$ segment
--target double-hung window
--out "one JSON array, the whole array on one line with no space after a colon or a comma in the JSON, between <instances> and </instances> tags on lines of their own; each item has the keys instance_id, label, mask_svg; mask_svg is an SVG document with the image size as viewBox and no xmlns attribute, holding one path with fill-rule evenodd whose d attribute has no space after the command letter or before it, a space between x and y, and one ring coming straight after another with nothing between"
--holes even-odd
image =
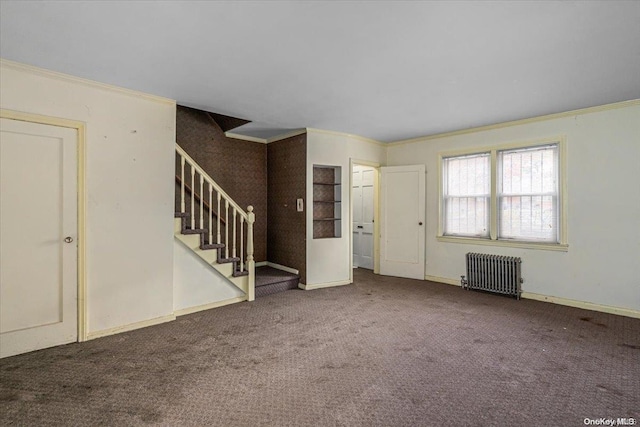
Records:
<instances>
[{"instance_id":1,"label":"double-hung window","mask_svg":"<svg viewBox=\"0 0 640 427\"><path fill-rule=\"evenodd\" d=\"M566 227L562 221L564 213L562 196L562 138L529 144L514 144L504 147L496 147L459 154L440 154L441 174L440 197L440 225L439 238L451 241L474 239L479 243L516 245L542 245L553 249L566 250Z\"/></svg>"},{"instance_id":2,"label":"double-hung window","mask_svg":"<svg viewBox=\"0 0 640 427\"><path fill-rule=\"evenodd\" d=\"M491 190L490 189L490 153L481 153L472 155L443 158L444 186L444 230L446 235L455 236L478 237L489 237L489 219Z\"/></svg>"},{"instance_id":3,"label":"double-hung window","mask_svg":"<svg viewBox=\"0 0 640 427\"><path fill-rule=\"evenodd\" d=\"M499 151L497 159L498 171L497 177L498 181L497 197L498 205L498 238L538 242L559 243L558 226L559 213L558 200L558 144L552 144L546 146Z\"/></svg>"}]
</instances>

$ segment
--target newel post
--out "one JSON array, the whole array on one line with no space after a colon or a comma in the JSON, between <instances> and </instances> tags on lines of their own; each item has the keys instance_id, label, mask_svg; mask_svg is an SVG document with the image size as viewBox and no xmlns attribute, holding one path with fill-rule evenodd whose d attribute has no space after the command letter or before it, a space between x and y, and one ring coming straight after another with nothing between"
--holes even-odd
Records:
<instances>
[{"instance_id":1,"label":"newel post","mask_svg":"<svg viewBox=\"0 0 640 427\"><path fill-rule=\"evenodd\" d=\"M248 273L248 291L247 293L248 301L253 301L255 298L255 269L254 252L253 231L253 227L255 220L255 215L253 212L253 206L248 206L247 211L247 260L246 265Z\"/></svg>"}]
</instances>

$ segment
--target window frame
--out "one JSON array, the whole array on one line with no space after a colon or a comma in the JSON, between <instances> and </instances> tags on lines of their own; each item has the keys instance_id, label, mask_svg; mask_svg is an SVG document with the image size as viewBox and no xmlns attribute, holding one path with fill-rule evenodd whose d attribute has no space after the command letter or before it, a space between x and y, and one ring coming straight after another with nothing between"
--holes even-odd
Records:
<instances>
[{"instance_id":1,"label":"window frame","mask_svg":"<svg viewBox=\"0 0 640 427\"><path fill-rule=\"evenodd\" d=\"M548 250L559 251L568 251L567 205L567 158L566 153L567 149L566 136L561 135L554 137L525 141L505 143L494 145L438 153L438 227L436 239L440 242L458 243ZM558 209L558 242L544 242L510 239L498 239L498 152L517 149L525 149L546 146L557 143L558 149L558 199L557 203ZM445 214L443 160L452 157L477 155L484 153L490 153L490 187L489 216L489 237L454 236L444 235Z\"/></svg>"}]
</instances>

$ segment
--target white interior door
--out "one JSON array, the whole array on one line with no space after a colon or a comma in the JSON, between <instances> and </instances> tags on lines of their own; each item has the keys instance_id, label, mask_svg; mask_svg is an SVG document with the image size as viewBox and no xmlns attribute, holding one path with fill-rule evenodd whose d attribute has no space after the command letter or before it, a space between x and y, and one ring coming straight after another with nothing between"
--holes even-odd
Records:
<instances>
[{"instance_id":1,"label":"white interior door","mask_svg":"<svg viewBox=\"0 0 640 427\"><path fill-rule=\"evenodd\" d=\"M419 279L424 279L425 269L425 165L420 165L407 166L385 167L381 169L381 248L380 273L386 275Z\"/></svg>"},{"instance_id":2,"label":"white interior door","mask_svg":"<svg viewBox=\"0 0 640 427\"><path fill-rule=\"evenodd\" d=\"M77 341L77 131L73 129L0 118L0 358L70 342Z\"/></svg>"},{"instance_id":3,"label":"white interior door","mask_svg":"<svg viewBox=\"0 0 640 427\"><path fill-rule=\"evenodd\" d=\"M353 165L353 186L352 190L353 210L352 226L353 232L353 266L369 269L374 269L374 260L373 258L374 250L374 187L376 169L367 166Z\"/></svg>"}]
</instances>

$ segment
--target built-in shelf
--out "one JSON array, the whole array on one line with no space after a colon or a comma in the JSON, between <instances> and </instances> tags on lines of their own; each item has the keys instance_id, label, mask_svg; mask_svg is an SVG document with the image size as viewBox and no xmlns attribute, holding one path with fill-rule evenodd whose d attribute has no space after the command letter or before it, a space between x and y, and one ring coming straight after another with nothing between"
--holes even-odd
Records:
<instances>
[{"instance_id":1,"label":"built-in shelf","mask_svg":"<svg viewBox=\"0 0 640 427\"><path fill-rule=\"evenodd\" d=\"M313 239L328 238L337 238L341 237L341 198L342 194L341 179L341 166L313 165Z\"/></svg>"}]
</instances>

